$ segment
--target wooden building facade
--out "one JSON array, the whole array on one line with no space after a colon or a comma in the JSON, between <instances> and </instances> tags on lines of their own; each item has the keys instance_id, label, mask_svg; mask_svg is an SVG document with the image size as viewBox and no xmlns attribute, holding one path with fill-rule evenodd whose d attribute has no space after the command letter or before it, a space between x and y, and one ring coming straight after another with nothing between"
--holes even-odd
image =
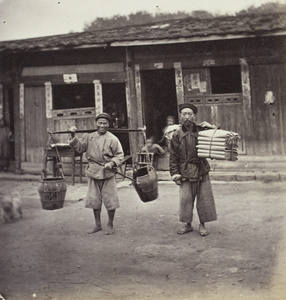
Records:
<instances>
[{"instance_id":1,"label":"wooden building facade","mask_svg":"<svg viewBox=\"0 0 286 300\"><path fill-rule=\"evenodd\" d=\"M89 33L82 33L17 41L0 42L0 115L14 132L15 141L14 150L16 170L27 169L32 165L40 165L43 159L43 152L48 140L47 128L51 131L64 131L74 124L79 130L91 130L95 127L94 116L104 110L113 116L111 127L122 142L125 153L132 155L134 160L142 144L141 132L131 132L130 129L147 128L147 136L154 136L157 141L162 137L162 130L165 126L167 116L173 115L178 123L178 103L191 102L198 107L197 122L205 120L217 125L224 129L237 132L241 135L240 154L262 156L285 155L286 139L286 35L286 15L280 14L276 16L237 18L233 17L219 18L211 21L187 19L180 22L174 21ZM61 142L66 142L68 135L63 134L58 136Z\"/></svg>"}]
</instances>

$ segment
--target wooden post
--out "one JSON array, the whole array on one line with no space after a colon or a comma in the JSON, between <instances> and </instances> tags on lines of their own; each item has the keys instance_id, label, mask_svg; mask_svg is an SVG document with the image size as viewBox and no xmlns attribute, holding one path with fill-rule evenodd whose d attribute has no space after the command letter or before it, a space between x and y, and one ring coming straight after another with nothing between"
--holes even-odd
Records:
<instances>
[{"instance_id":1,"label":"wooden post","mask_svg":"<svg viewBox=\"0 0 286 300\"><path fill-rule=\"evenodd\" d=\"M26 152L25 133L25 96L24 83L20 83L19 86L19 109L20 127L20 138L21 156L21 162L24 161L26 161Z\"/></svg>"},{"instance_id":2,"label":"wooden post","mask_svg":"<svg viewBox=\"0 0 286 300\"><path fill-rule=\"evenodd\" d=\"M4 108L3 93L3 86L4 85L0 84L0 120L4 120Z\"/></svg>"},{"instance_id":3,"label":"wooden post","mask_svg":"<svg viewBox=\"0 0 286 300\"><path fill-rule=\"evenodd\" d=\"M141 80L140 71L140 67L137 63L135 66L135 85L136 95L137 113L138 126L142 128L145 124L143 110L141 90Z\"/></svg>"},{"instance_id":4,"label":"wooden post","mask_svg":"<svg viewBox=\"0 0 286 300\"><path fill-rule=\"evenodd\" d=\"M176 87L177 101L177 105L183 104L185 102L184 97L183 77L181 62L174 62L175 78ZM178 110L178 116L180 115Z\"/></svg>"},{"instance_id":5,"label":"wooden post","mask_svg":"<svg viewBox=\"0 0 286 300\"><path fill-rule=\"evenodd\" d=\"M21 142L20 138L21 136L20 130L21 132L20 112L19 103L19 94L20 96L19 89L19 85L18 76L15 76L15 78L13 78L13 96L14 116L14 139L15 159L15 172L20 174L21 170Z\"/></svg>"},{"instance_id":6,"label":"wooden post","mask_svg":"<svg viewBox=\"0 0 286 300\"><path fill-rule=\"evenodd\" d=\"M243 109L242 114L243 112L244 120L244 138L246 145L249 141L250 144L252 137L252 118L251 99L250 84L249 67L246 59L242 58L240 59L241 71L242 95L243 99L243 104L242 102ZM245 144L244 150L245 149L244 151L248 150Z\"/></svg>"},{"instance_id":7,"label":"wooden post","mask_svg":"<svg viewBox=\"0 0 286 300\"><path fill-rule=\"evenodd\" d=\"M126 71L127 75L126 88L127 115L128 117L128 128L138 128L138 124L143 124L142 115L140 115L140 110L138 111L137 103L141 101L141 99L136 99L135 83L134 60L134 56L132 50L126 47ZM139 133L135 132L130 132L129 135L130 150L133 161L133 163L136 159L136 154L139 149Z\"/></svg>"}]
</instances>

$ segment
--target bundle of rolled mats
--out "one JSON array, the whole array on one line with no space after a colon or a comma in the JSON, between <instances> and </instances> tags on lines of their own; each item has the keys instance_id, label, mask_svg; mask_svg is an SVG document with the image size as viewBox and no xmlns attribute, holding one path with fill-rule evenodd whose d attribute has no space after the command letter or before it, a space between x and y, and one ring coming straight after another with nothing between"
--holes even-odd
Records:
<instances>
[{"instance_id":1,"label":"bundle of rolled mats","mask_svg":"<svg viewBox=\"0 0 286 300\"><path fill-rule=\"evenodd\" d=\"M238 152L237 153L238 146L238 142L240 138L238 133L233 132L219 129L208 130L200 131L198 137L198 143L197 147L198 157L202 158L206 158L222 160L235 161L237 160Z\"/></svg>"}]
</instances>

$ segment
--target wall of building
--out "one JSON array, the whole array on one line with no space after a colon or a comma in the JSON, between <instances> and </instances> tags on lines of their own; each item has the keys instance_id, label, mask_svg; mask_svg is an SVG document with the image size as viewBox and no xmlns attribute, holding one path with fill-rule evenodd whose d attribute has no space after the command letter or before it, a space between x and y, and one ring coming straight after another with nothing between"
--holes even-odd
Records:
<instances>
[{"instance_id":1,"label":"wall of building","mask_svg":"<svg viewBox=\"0 0 286 300\"><path fill-rule=\"evenodd\" d=\"M53 111L51 95L53 87L67 84L63 75L76 75L76 82L69 84L88 84L94 87L96 102L96 88L105 84L125 84L126 120L128 128L137 128L146 125L148 129L156 127L155 133L159 138L165 115L160 117L160 124L151 124L148 110L153 102L152 111L156 109L167 114L172 113L177 117L176 105L189 101L196 101L201 113L198 117L222 126L226 129L238 132L242 137L241 153L253 155L278 155L285 154L286 129L285 70L286 58L283 52L285 39L281 37L271 37L267 38L256 38L187 43L168 45L139 46L126 48L101 48L58 51L48 51L7 55L1 57L2 70L0 76L3 94L3 103L11 102L11 94L8 90L13 91L13 115L14 123L16 168L21 169L21 162L40 163L48 136L46 129L53 131L67 130L72 124L82 129L94 128L95 107L86 107L79 109L65 109ZM241 91L222 93L214 93L210 75L213 68L238 66L240 71ZM127 133L130 151L134 159L139 148L143 142L141 134L135 133ZM164 110L164 99L158 99L167 89L166 83L171 90L165 95L167 109ZM199 86L195 83L199 77ZM148 90L152 84L152 93ZM168 99L168 94L173 95ZM151 102L150 97L155 97Z\"/></svg>"}]
</instances>

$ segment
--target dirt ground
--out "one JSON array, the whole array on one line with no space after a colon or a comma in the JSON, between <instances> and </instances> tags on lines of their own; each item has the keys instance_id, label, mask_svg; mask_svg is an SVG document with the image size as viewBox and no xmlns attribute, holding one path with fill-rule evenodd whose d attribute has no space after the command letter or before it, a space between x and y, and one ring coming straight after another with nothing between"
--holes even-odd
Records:
<instances>
[{"instance_id":1,"label":"dirt ground","mask_svg":"<svg viewBox=\"0 0 286 300\"><path fill-rule=\"evenodd\" d=\"M122 206L117 211L115 219L115 235L105 236L103 231L89 236L87 232L93 225L92 210L84 208L84 201L78 201L85 196L86 184L77 184L73 187L69 185L64 208L52 211L42 210L37 190L38 182L1 181L1 191L7 193L17 189L22 195L24 218L10 224L1 224L0 229L1 246L0 263L0 293L6 300L93 299L212 299L286 299L286 216L286 182L265 183L259 182L213 182L213 190L215 195L218 217L217 221L206 224L211 235L204 237L198 236L198 215L194 216L194 232L179 236L176 232L180 225L178 218L178 187L173 183L163 182L159 184L159 199L149 203L141 202L134 188L127 183L118 190ZM106 229L107 215L105 209L102 210L102 223Z\"/></svg>"}]
</instances>

